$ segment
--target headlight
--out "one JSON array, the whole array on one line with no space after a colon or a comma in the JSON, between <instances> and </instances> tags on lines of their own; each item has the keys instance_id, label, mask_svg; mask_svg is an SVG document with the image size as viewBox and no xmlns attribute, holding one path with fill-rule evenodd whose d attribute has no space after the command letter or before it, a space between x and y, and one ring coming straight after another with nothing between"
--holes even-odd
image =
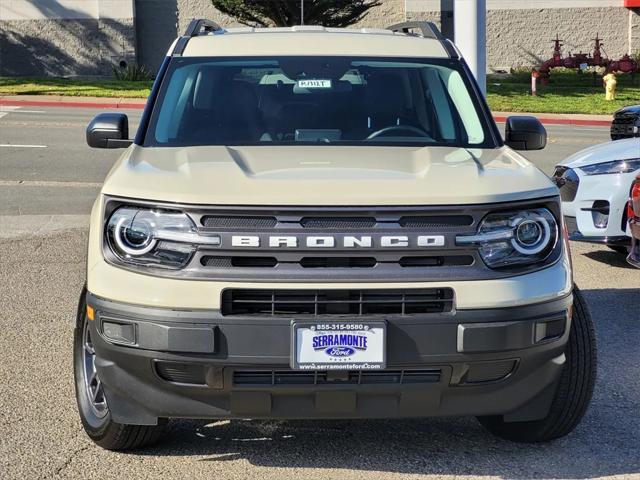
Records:
<instances>
[{"instance_id":1,"label":"headlight","mask_svg":"<svg viewBox=\"0 0 640 480\"><path fill-rule=\"evenodd\" d=\"M634 171L640 169L640 158L635 159L619 160L603 163L586 166L582 167L578 167L581 171L587 175L617 174L622 173L629 173Z\"/></svg>"},{"instance_id":2,"label":"headlight","mask_svg":"<svg viewBox=\"0 0 640 480\"><path fill-rule=\"evenodd\" d=\"M179 212L132 207L120 207L110 217L106 226L106 242L111 250L118 260L124 263L143 266L178 269L187 265L198 245L203 244L216 246L220 245L220 238L216 236L200 236L194 224L186 214Z\"/></svg>"},{"instance_id":3,"label":"headlight","mask_svg":"<svg viewBox=\"0 0 640 480\"><path fill-rule=\"evenodd\" d=\"M553 250L558 238L558 226L556 220L549 210L543 208L530 210L490 214L484 217L476 235L458 235L455 242L459 245L476 245L483 260L489 267L496 268L537 263L546 259Z\"/></svg>"}]
</instances>

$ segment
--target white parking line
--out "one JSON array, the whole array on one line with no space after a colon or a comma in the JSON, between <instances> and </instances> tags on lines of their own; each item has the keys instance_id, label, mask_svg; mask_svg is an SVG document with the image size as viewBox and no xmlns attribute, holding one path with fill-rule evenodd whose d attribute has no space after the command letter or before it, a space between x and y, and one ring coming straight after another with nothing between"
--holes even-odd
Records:
<instances>
[{"instance_id":1,"label":"white parking line","mask_svg":"<svg viewBox=\"0 0 640 480\"><path fill-rule=\"evenodd\" d=\"M592 131L599 132L608 133L610 127L606 126L598 127L593 127L575 126L576 130L581 131L587 132L588 131Z\"/></svg>"},{"instance_id":2,"label":"white parking line","mask_svg":"<svg viewBox=\"0 0 640 480\"><path fill-rule=\"evenodd\" d=\"M20 148L47 148L47 146L45 145L32 145L4 144L0 144L0 147L4 147L11 148L9 147Z\"/></svg>"},{"instance_id":3,"label":"white parking line","mask_svg":"<svg viewBox=\"0 0 640 480\"><path fill-rule=\"evenodd\" d=\"M17 106L6 106L2 105L4 106L0 106L0 118L4 117L10 113L15 113L38 114L43 114L48 112L41 110L26 110L20 109L23 107Z\"/></svg>"},{"instance_id":4,"label":"white parking line","mask_svg":"<svg viewBox=\"0 0 640 480\"><path fill-rule=\"evenodd\" d=\"M0 118L1 118L16 110L20 108L19 106L0 106Z\"/></svg>"},{"instance_id":5,"label":"white parking line","mask_svg":"<svg viewBox=\"0 0 640 480\"><path fill-rule=\"evenodd\" d=\"M46 111L40 110L24 110L20 109L18 110L13 110L12 113L16 113L41 114L47 113Z\"/></svg>"}]
</instances>

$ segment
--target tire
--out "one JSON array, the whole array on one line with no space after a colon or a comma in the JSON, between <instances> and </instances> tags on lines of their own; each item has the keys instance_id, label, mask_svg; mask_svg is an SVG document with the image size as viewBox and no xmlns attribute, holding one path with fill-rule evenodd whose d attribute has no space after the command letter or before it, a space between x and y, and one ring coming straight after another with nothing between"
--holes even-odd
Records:
<instances>
[{"instance_id":1,"label":"tire","mask_svg":"<svg viewBox=\"0 0 640 480\"><path fill-rule=\"evenodd\" d=\"M620 254L622 254L626 256L629 252L627 248L627 247L624 246L608 245L608 248Z\"/></svg>"},{"instance_id":2,"label":"tire","mask_svg":"<svg viewBox=\"0 0 640 480\"><path fill-rule=\"evenodd\" d=\"M573 313L569 337L565 353L566 361L547 417L540 420L523 422L505 422L502 416L478 417L479 422L491 432L497 436L511 441L528 443L547 442L567 435L579 424L587 409L591 399L596 378L597 357L594 328L583 297L578 288L574 287L574 296Z\"/></svg>"},{"instance_id":3,"label":"tire","mask_svg":"<svg viewBox=\"0 0 640 480\"><path fill-rule=\"evenodd\" d=\"M92 390L85 382L90 362L85 353L88 344L92 348L88 326L88 319L86 315L85 290L83 289L78 306L76 325L74 332L74 377L77 405L83 427L88 436L98 445L105 449L117 451L124 450L130 450L150 445L158 441L163 433L166 419L159 419L158 425L129 425L113 422L103 390L100 394L101 385L97 376L92 376L93 380L90 384L96 386ZM95 401L91 400L90 394L96 392L94 396Z\"/></svg>"}]
</instances>

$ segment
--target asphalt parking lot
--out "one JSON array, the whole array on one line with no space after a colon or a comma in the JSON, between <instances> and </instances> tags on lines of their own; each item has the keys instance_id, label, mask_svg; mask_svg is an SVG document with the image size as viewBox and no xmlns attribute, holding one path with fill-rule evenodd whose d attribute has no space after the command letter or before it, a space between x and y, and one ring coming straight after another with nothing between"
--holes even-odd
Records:
<instances>
[{"instance_id":1,"label":"asphalt parking lot","mask_svg":"<svg viewBox=\"0 0 640 480\"><path fill-rule=\"evenodd\" d=\"M94 111L77 109L35 109L30 112L0 112L0 389L0 479L63 478L135 479L139 478L372 479L411 478L577 478L597 477L640 478L640 271L630 268L620 255L604 247L573 244L575 280L586 295L596 328L599 350L598 380L591 409L578 429L566 438L545 445L522 445L499 440L486 433L472 418L393 421L334 421L262 422L240 421L172 421L166 440L159 446L128 454L107 452L93 445L83 433L76 411L73 389L71 348L76 302L82 285L89 208L118 152L90 150L83 144L84 128ZM607 139L606 128L550 127L550 147L529 157L549 174L556 162L572 152ZM140 112L131 112L133 130Z\"/></svg>"}]
</instances>

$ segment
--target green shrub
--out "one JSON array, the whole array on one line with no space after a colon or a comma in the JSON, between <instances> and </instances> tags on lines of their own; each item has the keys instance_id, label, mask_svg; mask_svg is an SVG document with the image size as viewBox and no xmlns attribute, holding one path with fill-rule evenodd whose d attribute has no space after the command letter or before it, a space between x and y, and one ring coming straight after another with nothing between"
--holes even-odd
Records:
<instances>
[{"instance_id":1,"label":"green shrub","mask_svg":"<svg viewBox=\"0 0 640 480\"><path fill-rule=\"evenodd\" d=\"M129 64L123 67L121 66L113 66L113 71L114 75L117 80L126 81L142 81L149 80L151 77L150 73L144 65L133 64Z\"/></svg>"}]
</instances>

